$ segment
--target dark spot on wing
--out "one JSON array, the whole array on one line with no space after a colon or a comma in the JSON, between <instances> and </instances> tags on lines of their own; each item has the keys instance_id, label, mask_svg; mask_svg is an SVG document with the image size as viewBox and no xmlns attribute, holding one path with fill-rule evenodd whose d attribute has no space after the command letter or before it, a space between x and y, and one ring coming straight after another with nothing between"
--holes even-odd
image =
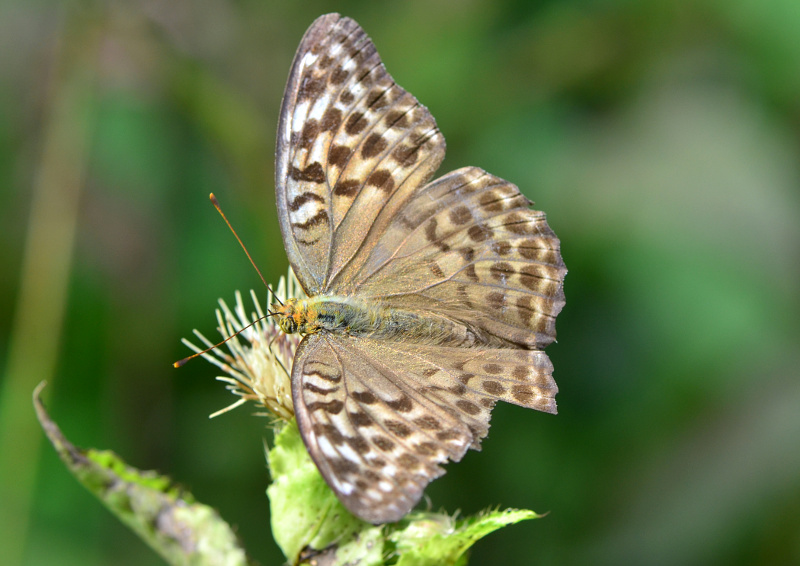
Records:
<instances>
[{"instance_id":1,"label":"dark spot on wing","mask_svg":"<svg viewBox=\"0 0 800 566\"><path fill-rule=\"evenodd\" d=\"M391 102L386 94L389 89L383 87L372 90L368 95L366 101L367 107L375 110L379 110L387 106Z\"/></svg>"},{"instance_id":2,"label":"dark spot on wing","mask_svg":"<svg viewBox=\"0 0 800 566\"><path fill-rule=\"evenodd\" d=\"M534 395L532 390L529 386L521 385L514 385L512 388L512 395L514 399L521 403L525 404L529 403L532 399Z\"/></svg>"},{"instance_id":3,"label":"dark spot on wing","mask_svg":"<svg viewBox=\"0 0 800 566\"><path fill-rule=\"evenodd\" d=\"M361 154L366 160L380 154L388 145L385 139L381 136L373 132L363 143L361 150Z\"/></svg>"},{"instance_id":4,"label":"dark spot on wing","mask_svg":"<svg viewBox=\"0 0 800 566\"><path fill-rule=\"evenodd\" d=\"M387 406L396 411L401 413L410 412L413 408L413 404L410 398L404 395L398 399L390 401L386 401Z\"/></svg>"},{"instance_id":5,"label":"dark spot on wing","mask_svg":"<svg viewBox=\"0 0 800 566\"><path fill-rule=\"evenodd\" d=\"M310 192L306 192L296 197L289 205L289 209L292 211L296 211L300 208L306 203L311 201L318 202L325 205L325 199L317 194Z\"/></svg>"},{"instance_id":6,"label":"dark spot on wing","mask_svg":"<svg viewBox=\"0 0 800 566\"><path fill-rule=\"evenodd\" d=\"M301 170L295 167L292 167L289 173L290 178L296 181L302 182L321 183L325 182L325 176L324 171L320 163L316 162L309 165L304 169Z\"/></svg>"},{"instance_id":7,"label":"dark spot on wing","mask_svg":"<svg viewBox=\"0 0 800 566\"><path fill-rule=\"evenodd\" d=\"M493 251L497 254L501 256L505 256L511 251L512 247L508 242L504 241L497 241L492 243L491 247Z\"/></svg>"},{"instance_id":8,"label":"dark spot on wing","mask_svg":"<svg viewBox=\"0 0 800 566\"><path fill-rule=\"evenodd\" d=\"M420 146L416 145L412 146L398 145L391 155L394 160L403 167L409 167L415 163L418 159Z\"/></svg>"},{"instance_id":9,"label":"dark spot on wing","mask_svg":"<svg viewBox=\"0 0 800 566\"><path fill-rule=\"evenodd\" d=\"M408 426L401 422L393 420L388 420L384 422L385 427L391 432L397 436L401 438L405 438L409 436L412 431Z\"/></svg>"},{"instance_id":10,"label":"dark spot on wing","mask_svg":"<svg viewBox=\"0 0 800 566\"><path fill-rule=\"evenodd\" d=\"M429 442L423 442L415 446L415 451L422 456L431 456L437 453L438 449L437 445L433 443L428 441Z\"/></svg>"},{"instance_id":11,"label":"dark spot on wing","mask_svg":"<svg viewBox=\"0 0 800 566\"><path fill-rule=\"evenodd\" d=\"M470 380L475 377L475 374L469 373L465 373L460 375L458 379L462 384L467 385L468 385Z\"/></svg>"},{"instance_id":12,"label":"dark spot on wing","mask_svg":"<svg viewBox=\"0 0 800 566\"><path fill-rule=\"evenodd\" d=\"M369 444L364 438L360 436L354 437L346 437L345 442L358 453L362 455L368 453L371 449Z\"/></svg>"},{"instance_id":13,"label":"dark spot on wing","mask_svg":"<svg viewBox=\"0 0 800 566\"><path fill-rule=\"evenodd\" d=\"M374 423L373 419L366 413L362 411L351 411L353 412L348 412L348 416L352 424L357 427L368 427L373 425Z\"/></svg>"},{"instance_id":14,"label":"dark spot on wing","mask_svg":"<svg viewBox=\"0 0 800 566\"><path fill-rule=\"evenodd\" d=\"M367 180L367 184L370 185L381 188L385 192L390 192L394 187L394 181L389 170L381 169L372 173Z\"/></svg>"},{"instance_id":15,"label":"dark spot on wing","mask_svg":"<svg viewBox=\"0 0 800 566\"><path fill-rule=\"evenodd\" d=\"M459 225L463 225L472 220L472 214L470 210L466 206L462 205L458 205L450 210L449 215L450 219L453 224Z\"/></svg>"},{"instance_id":16,"label":"dark spot on wing","mask_svg":"<svg viewBox=\"0 0 800 566\"><path fill-rule=\"evenodd\" d=\"M329 107L323 115L320 125L322 131L337 131L341 124L343 118L341 110L335 107Z\"/></svg>"},{"instance_id":17,"label":"dark spot on wing","mask_svg":"<svg viewBox=\"0 0 800 566\"><path fill-rule=\"evenodd\" d=\"M477 224L470 227L467 232L469 236L472 240L476 242L480 242L484 241L489 238L493 235L492 231L484 225L481 224Z\"/></svg>"},{"instance_id":18,"label":"dark spot on wing","mask_svg":"<svg viewBox=\"0 0 800 566\"><path fill-rule=\"evenodd\" d=\"M500 396L504 394L506 390L504 386L498 382L494 381L487 380L482 382L482 386L485 391L491 394Z\"/></svg>"},{"instance_id":19,"label":"dark spot on wing","mask_svg":"<svg viewBox=\"0 0 800 566\"><path fill-rule=\"evenodd\" d=\"M448 388L448 390L452 393L456 395L463 395L465 394L467 389L465 385L461 384L457 384Z\"/></svg>"},{"instance_id":20,"label":"dark spot on wing","mask_svg":"<svg viewBox=\"0 0 800 566\"><path fill-rule=\"evenodd\" d=\"M433 274L435 276L439 279L443 279L445 276L445 274L439 265L434 259L429 262L429 268Z\"/></svg>"},{"instance_id":21,"label":"dark spot on wing","mask_svg":"<svg viewBox=\"0 0 800 566\"><path fill-rule=\"evenodd\" d=\"M508 278L508 276L512 275L516 273L513 268L511 264L504 262L497 262L492 264L489 271L493 279L497 281L502 281Z\"/></svg>"},{"instance_id":22,"label":"dark spot on wing","mask_svg":"<svg viewBox=\"0 0 800 566\"><path fill-rule=\"evenodd\" d=\"M360 402L368 405L376 403L378 399L374 394L369 391L365 391L361 392L357 391L350 392L351 397Z\"/></svg>"},{"instance_id":23,"label":"dark spot on wing","mask_svg":"<svg viewBox=\"0 0 800 566\"><path fill-rule=\"evenodd\" d=\"M394 442L385 437L381 436L376 436L371 439L374 444L382 451L389 451L393 449L395 445Z\"/></svg>"},{"instance_id":24,"label":"dark spot on wing","mask_svg":"<svg viewBox=\"0 0 800 566\"><path fill-rule=\"evenodd\" d=\"M321 77L315 77L309 74L305 74L301 81L297 99L301 102L308 99L315 99L325 91L325 80Z\"/></svg>"},{"instance_id":25,"label":"dark spot on wing","mask_svg":"<svg viewBox=\"0 0 800 566\"><path fill-rule=\"evenodd\" d=\"M323 388L309 382L303 382L303 389L320 395L327 395L335 392L339 390L338 386L330 388Z\"/></svg>"},{"instance_id":26,"label":"dark spot on wing","mask_svg":"<svg viewBox=\"0 0 800 566\"><path fill-rule=\"evenodd\" d=\"M415 469L421 466L421 464L417 458L411 454L407 453L404 453L399 456L397 460L399 465L404 468Z\"/></svg>"},{"instance_id":27,"label":"dark spot on wing","mask_svg":"<svg viewBox=\"0 0 800 566\"><path fill-rule=\"evenodd\" d=\"M466 262L472 262L475 256L475 252L473 248L465 247L467 248L461 248L458 250L462 257Z\"/></svg>"},{"instance_id":28,"label":"dark spot on wing","mask_svg":"<svg viewBox=\"0 0 800 566\"><path fill-rule=\"evenodd\" d=\"M332 425L327 423L314 423L313 428L314 435L327 437L333 445L339 445L343 443L345 439L341 432Z\"/></svg>"},{"instance_id":29,"label":"dark spot on wing","mask_svg":"<svg viewBox=\"0 0 800 566\"><path fill-rule=\"evenodd\" d=\"M437 439L441 441L446 441L457 440L461 438L462 434L458 431L454 429L449 430L441 431L436 434Z\"/></svg>"},{"instance_id":30,"label":"dark spot on wing","mask_svg":"<svg viewBox=\"0 0 800 566\"><path fill-rule=\"evenodd\" d=\"M487 302L492 309L498 310L502 310L505 306L506 296L501 292L491 292L486 297Z\"/></svg>"},{"instance_id":31,"label":"dark spot on wing","mask_svg":"<svg viewBox=\"0 0 800 566\"><path fill-rule=\"evenodd\" d=\"M319 410L323 410L330 414L338 414L343 409L344 405L342 401L338 400L334 400L327 402L316 402L308 404L307 408L309 412L313 412Z\"/></svg>"},{"instance_id":32,"label":"dark spot on wing","mask_svg":"<svg viewBox=\"0 0 800 566\"><path fill-rule=\"evenodd\" d=\"M339 179L334 187L333 192L335 195L349 197L355 195L361 189L361 181L355 179L343 180Z\"/></svg>"},{"instance_id":33,"label":"dark spot on wing","mask_svg":"<svg viewBox=\"0 0 800 566\"><path fill-rule=\"evenodd\" d=\"M330 82L335 85L341 84L346 80L349 75L349 73L341 67L339 67L331 73L330 78Z\"/></svg>"},{"instance_id":34,"label":"dark spot on wing","mask_svg":"<svg viewBox=\"0 0 800 566\"><path fill-rule=\"evenodd\" d=\"M328 463L336 475L341 477L342 476L358 472L359 468L357 464L348 460L342 458L340 459L332 459L328 460Z\"/></svg>"},{"instance_id":35,"label":"dark spot on wing","mask_svg":"<svg viewBox=\"0 0 800 566\"><path fill-rule=\"evenodd\" d=\"M437 430L441 428L441 423L435 418L431 416L425 416L417 417L413 422L415 425L424 430Z\"/></svg>"},{"instance_id":36,"label":"dark spot on wing","mask_svg":"<svg viewBox=\"0 0 800 566\"><path fill-rule=\"evenodd\" d=\"M499 364L490 363L488 364L484 364L483 369L486 373L496 375L502 373L503 368Z\"/></svg>"},{"instance_id":37,"label":"dark spot on wing","mask_svg":"<svg viewBox=\"0 0 800 566\"><path fill-rule=\"evenodd\" d=\"M362 113L353 113L348 119L346 123L345 130L348 134L353 135L357 135L366 128L368 124L367 120Z\"/></svg>"},{"instance_id":38,"label":"dark spot on wing","mask_svg":"<svg viewBox=\"0 0 800 566\"><path fill-rule=\"evenodd\" d=\"M304 124L300 138L299 145L301 148L310 149L319 134L319 125L317 121L313 119L310 119Z\"/></svg>"},{"instance_id":39,"label":"dark spot on wing","mask_svg":"<svg viewBox=\"0 0 800 566\"><path fill-rule=\"evenodd\" d=\"M389 127L404 128L408 123L408 117L407 112L398 110L394 110L387 113L385 120L386 125Z\"/></svg>"},{"instance_id":40,"label":"dark spot on wing","mask_svg":"<svg viewBox=\"0 0 800 566\"><path fill-rule=\"evenodd\" d=\"M479 201L480 206L485 210L489 212L501 212L504 208L504 197L498 194L494 189L485 193L480 196Z\"/></svg>"},{"instance_id":41,"label":"dark spot on wing","mask_svg":"<svg viewBox=\"0 0 800 566\"><path fill-rule=\"evenodd\" d=\"M480 413L480 408L472 402L465 400L460 400L455 403L463 412L472 415L476 415Z\"/></svg>"},{"instance_id":42,"label":"dark spot on wing","mask_svg":"<svg viewBox=\"0 0 800 566\"><path fill-rule=\"evenodd\" d=\"M340 145L336 145L330 149L328 160L330 164L341 169L345 166L350 158L352 151L348 146Z\"/></svg>"},{"instance_id":43,"label":"dark spot on wing","mask_svg":"<svg viewBox=\"0 0 800 566\"><path fill-rule=\"evenodd\" d=\"M438 223L436 218L432 218L425 226L425 236L428 241L433 244L437 246L441 251L446 252L450 250L450 246L444 242L437 240L437 229Z\"/></svg>"},{"instance_id":44,"label":"dark spot on wing","mask_svg":"<svg viewBox=\"0 0 800 566\"><path fill-rule=\"evenodd\" d=\"M329 222L328 212L324 210L320 210L319 212L304 222L300 223L293 223L292 226L299 229L306 230L321 224Z\"/></svg>"}]
</instances>

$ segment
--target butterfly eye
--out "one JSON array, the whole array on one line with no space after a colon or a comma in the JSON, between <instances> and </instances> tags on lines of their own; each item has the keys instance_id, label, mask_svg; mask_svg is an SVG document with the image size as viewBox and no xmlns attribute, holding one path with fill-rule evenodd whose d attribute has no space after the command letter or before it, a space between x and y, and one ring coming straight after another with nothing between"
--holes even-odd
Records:
<instances>
[{"instance_id":1,"label":"butterfly eye","mask_svg":"<svg viewBox=\"0 0 800 566\"><path fill-rule=\"evenodd\" d=\"M287 318L282 318L279 322L280 329L287 334L294 334L297 330L297 325L295 321L289 317L285 317Z\"/></svg>"}]
</instances>

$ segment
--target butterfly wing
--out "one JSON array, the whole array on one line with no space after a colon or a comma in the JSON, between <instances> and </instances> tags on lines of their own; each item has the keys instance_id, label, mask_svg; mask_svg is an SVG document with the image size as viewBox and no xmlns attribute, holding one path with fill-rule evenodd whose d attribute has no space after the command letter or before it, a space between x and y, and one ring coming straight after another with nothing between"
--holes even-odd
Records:
<instances>
[{"instance_id":1,"label":"butterfly wing","mask_svg":"<svg viewBox=\"0 0 800 566\"><path fill-rule=\"evenodd\" d=\"M280 114L276 158L276 191L280 225L288 258L306 294L315 295L325 291L328 282L356 252L378 216L390 201L399 200L430 178L444 157L445 143L430 113L411 95L397 85L386 71L372 42L355 21L335 14L328 14L317 19L305 34L293 61Z\"/></svg>"},{"instance_id":2,"label":"butterfly wing","mask_svg":"<svg viewBox=\"0 0 800 566\"><path fill-rule=\"evenodd\" d=\"M439 465L449 460L459 461L469 447L477 448L488 430L490 411L498 399L554 413L556 386L551 376L552 366L544 352L506 349L476 350L342 337L320 333L307 336L297 350L292 371L293 397L297 421L309 452L326 481L349 510L362 519L376 524L400 520L419 501L427 484L445 472Z\"/></svg>"},{"instance_id":3,"label":"butterfly wing","mask_svg":"<svg viewBox=\"0 0 800 566\"><path fill-rule=\"evenodd\" d=\"M368 235L374 245L364 245L330 285L336 293L378 299L389 306L446 315L483 331L489 345L540 349L555 340L555 318L564 305L563 281L566 271L560 252L559 240L547 224L544 213L529 209L530 201L512 184L475 167L466 167L419 188L391 217L377 216L376 225L382 228Z\"/></svg>"}]
</instances>

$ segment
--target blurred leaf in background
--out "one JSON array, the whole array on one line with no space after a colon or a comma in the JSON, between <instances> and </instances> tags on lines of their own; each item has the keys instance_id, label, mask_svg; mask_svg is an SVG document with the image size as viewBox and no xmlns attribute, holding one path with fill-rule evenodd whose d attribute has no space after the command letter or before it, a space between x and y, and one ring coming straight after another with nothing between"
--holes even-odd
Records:
<instances>
[{"instance_id":1,"label":"blurred leaf in background","mask_svg":"<svg viewBox=\"0 0 800 566\"><path fill-rule=\"evenodd\" d=\"M430 109L449 143L443 171L474 164L515 183L537 204L563 242L567 301L552 356L560 389L558 418L498 405L489 439L426 491L436 507L471 514L490 505L551 510L545 519L504 529L475 546L471 564L667 563L768 564L800 562L800 353L800 41L800 5L793 1L712 0L403 2L192 2L75 0L71 2L6 2L0 5L0 238L0 544L13 564L152 564L155 555L120 525L67 474L37 428L29 394L42 378L52 383L44 395L56 421L80 445L109 446L135 466L169 473L234 525L250 555L269 565L283 560L270 535L262 438L272 441L264 422L240 409L210 422L204 417L230 401L205 364L169 367L187 353L178 340L192 329L213 330L215 300L261 284L205 197L213 190L270 281L285 273L286 262L275 213L272 166L277 113L291 58L304 30L321 13L337 11L354 18L370 33L393 77Z\"/></svg>"}]
</instances>

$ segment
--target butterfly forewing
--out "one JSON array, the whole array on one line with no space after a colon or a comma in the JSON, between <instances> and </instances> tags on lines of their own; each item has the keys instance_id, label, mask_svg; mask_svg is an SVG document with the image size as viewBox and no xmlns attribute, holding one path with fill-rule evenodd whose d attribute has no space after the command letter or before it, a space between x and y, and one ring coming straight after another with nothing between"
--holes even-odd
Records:
<instances>
[{"instance_id":1,"label":"butterfly forewing","mask_svg":"<svg viewBox=\"0 0 800 566\"><path fill-rule=\"evenodd\" d=\"M306 33L294 59L280 117L276 164L276 192L282 231L289 259L304 289L311 295L327 290L327 284L362 245L378 214L395 195L407 195L431 176L444 156L444 141L430 113L411 95L398 86L384 68L372 42L353 20L331 14L319 18Z\"/></svg>"}]
</instances>

